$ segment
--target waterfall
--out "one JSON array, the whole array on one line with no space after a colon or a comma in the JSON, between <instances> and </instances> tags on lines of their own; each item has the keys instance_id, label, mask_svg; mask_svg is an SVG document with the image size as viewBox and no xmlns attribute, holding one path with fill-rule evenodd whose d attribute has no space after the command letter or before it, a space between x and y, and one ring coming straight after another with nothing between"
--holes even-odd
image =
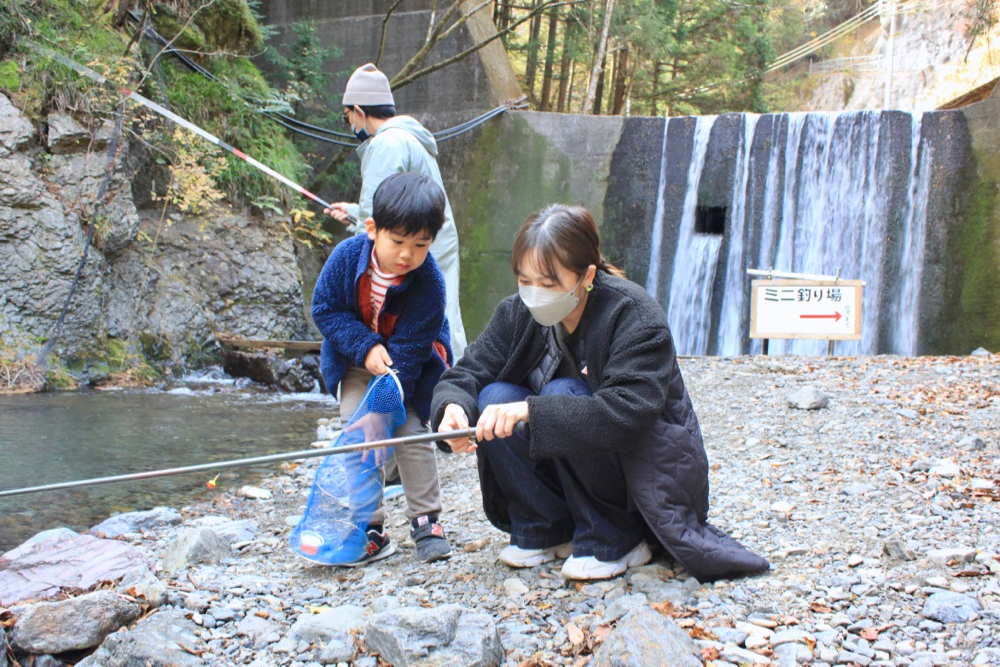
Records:
<instances>
[{"instance_id":1,"label":"waterfall","mask_svg":"<svg viewBox=\"0 0 1000 667\"><path fill-rule=\"evenodd\" d=\"M893 340L895 351L900 354L913 355L917 350L917 314L925 250L927 214L927 202L930 179L931 148L925 145L922 150L920 140L922 120L922 114L916 114L911 119L910 169L907 193L907 208L903 234L899 275L901 279L899 294L892 308L892 321L897 324L893 329Z\"/></svg>"},{"instance_id":2,"label":"waterfall","mask_svg":"<svg viewBox=\"0 0 1000 667\"><path fill-rule=\"evenodd\" d=\"M712 289L721 241L719 236L695 233L696 208L698 203L698 191L710 136L715 116L697 117L677 245L670 287L670 295L667 309L669 325L679 354L704 355L707 351Z\"/></svg>"},{"instance_id":3,"label":"waterfall","mask_svg":"<svg viewBox=\"0 0 1000 667\"><path fill-rule=\"evenodd\" d=\"M799 273L832 275L864 281L861 341L835 341L837 354L917 353L917 313L927 234L927 213L933 151L921 142L922 115L910 115L909 135L896 131L908 115L897 112L862 111L843 113L798 113L764 117L744 114L736 150L726 160L709 162L713 175L706 183L732 182L732 191L725 194L730 203L724 235L696 233L695 224L701 184L707 156L725 148L709 141L715 117L697 118L683 202L663 201L664 173L669 157L663 155L648 287L665 304L678 353L735 355L761 349L758 341L748 345L749 283L747 267ZM663 239L665 219L677 219L676 204L682 204L670 285L656 286L662 252L669 252L672 239ZM771 340L770 353L825 354L827 340ZM766 151L767 172L763 184L753 174L754 164L763 165L765 156L754 156L754 137L762 117L771 120L770 141L757 142ZM899 261L899 276L887 276L885 268ZM724 291L713 307L713 285ZM731 179L718 177L721 168L731 169ZM719 331L710 350L710 331ZM715 280L721 262L726 274ZM727 248L725 257L719 257L721 247ZM880 322L889 329L881 335Z\"/></svg>"},{"instance_id":4,"label":"waterfall","mask_svg":"<svg viewBox=\"0 0 1000 667\"><path fill-rule=\"evenodd\" d=\"M742 327L745 317L746 299L749 289L745 261L746 230L753 224L747 218L747 202L753 198L747 191L750 184L751 154L755 130L760 116L747 114L743 118L743 127L736 159L729 219L729 244L722 310L720 314L720 323L718 347L720 354L739 354L742 348L742 341L746 333Z\"/></svg>"},{"instance_id":5,"label":"waterfall","mask_svg":"<svg viewBox=\"0 0 1000 667\"><path fill-rule=\"evenodd\" d=\"M666 184L667 164L667 140L669 124L669 118L665 118L661 154L661 160L657 199L652 232L651 251L646 283L646 290L655 298L657 298L663 229L664 193Z\"/></svg>"}]
</instances>

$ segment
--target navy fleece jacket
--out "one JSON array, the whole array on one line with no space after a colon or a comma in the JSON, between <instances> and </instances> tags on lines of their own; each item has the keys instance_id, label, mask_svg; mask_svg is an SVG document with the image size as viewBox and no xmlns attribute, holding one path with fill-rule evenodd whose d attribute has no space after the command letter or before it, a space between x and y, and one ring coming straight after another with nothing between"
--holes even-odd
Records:
<instances>
[{"instance_id":1,"label":"navy fleece jacket","mask_svg":"<svg viewBox=\"0 0 1000 667\"><path fill-rule=\"evenodd\" d=\"M433 390L446 367L445 361L434 349L435 340L445 347L448 367L453 363L448 324L445 314L445 282L435 260L429 252L423 265L407 274L399 285L388 288L379 321L387 317L395 321L393 334L385 339L364 321L358 301L358 286L368 267L374 243L363 234L339 243L327 260L316 284L312 301L312 316L324 339L321 351L321 370L326 387L333 394L350 364L363 368L366 355L377 344L385 344L403 388L405 402L416 410L422 420L428 420Z\"/></svg>"}]
</instances>

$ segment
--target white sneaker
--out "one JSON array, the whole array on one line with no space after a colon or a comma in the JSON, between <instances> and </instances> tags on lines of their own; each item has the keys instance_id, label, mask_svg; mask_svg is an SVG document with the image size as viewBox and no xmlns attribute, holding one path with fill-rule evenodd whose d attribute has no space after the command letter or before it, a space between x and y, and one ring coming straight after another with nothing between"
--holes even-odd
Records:
<instances>
[{"instance_id":1,"label":"white sneaker","mask_svg":"<svg viewBox=\"0 0 1000 667\"><path fill-rule=\"evenodd\" d=\"M592 556L578 558L574 557L568 558L561 569L562 576L568 579L579 580L591 580L612 578L625 572L628 568L646 564L652 559L652 554L646 542L642 541L621 559L617 561L609 562L600 561Z\"/></svg>"},{"instance_id":2,"label":"white sneaker","mask_svg":"<svg viewBox=\"0 0 1000 667\"><path fill-rule=\"evenodd\" d=\"M536 566L560 558L566 558L572 554L572 542L545 549L523 549L514 545L509 545L502 550L499 557L501 561L509 566L519 568Z\"/></svg>"}]
</instances>

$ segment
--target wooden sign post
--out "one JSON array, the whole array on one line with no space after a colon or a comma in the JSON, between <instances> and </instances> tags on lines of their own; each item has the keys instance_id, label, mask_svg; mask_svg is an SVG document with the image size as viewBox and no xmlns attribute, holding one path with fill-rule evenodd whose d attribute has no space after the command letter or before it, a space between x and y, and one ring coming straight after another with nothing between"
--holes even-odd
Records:
<instances>
[{"instance_id":1,"label":"wooden sign post","mask_svg":"<svg viewBox=\"0 0 1000 667\"><path fill-rule=\"evenodd\" d=\"M832 340L861 340L861 335L863 280L787 280L753 280L752 288L750 338L765 339L765 355L766 351L766 339L823 339Z\"/></svg>"}]
</instances>

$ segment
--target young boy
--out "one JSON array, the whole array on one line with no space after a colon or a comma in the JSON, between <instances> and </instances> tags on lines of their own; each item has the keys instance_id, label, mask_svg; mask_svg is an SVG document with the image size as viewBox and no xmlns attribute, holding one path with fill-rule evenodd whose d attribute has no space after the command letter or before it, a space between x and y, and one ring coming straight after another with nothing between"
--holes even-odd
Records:
<instances>
[{"instance_id":1,"label":"young boy","mask_svg":"<svg viewBox=\"0 0 1000 667\"><path fill-rule=\"evenodd\" d=\"M444 280L429 248L444 221L445 198L442 189L429 177L413 173L397 173L382 181L374 195L372 216L365 220L367 233L342 241L330 255L317 282L312 301L312 316L324 339L321 354L321 368L326 386L332 391L339 383L342 419L348 419L363 398L370 378L393 370L402 385L408 420L395 432L398 437L427 432L431 396L442 372L452 363ZM419 561L430 562L450 557L452 551L438 520L442 505L433 443L398 446L394 453L407 502L407 512ZM384 510L380 502L367 527L368 543L365 555L351 566L384 558L396 550L383 526Z\"/></svg>"}]
</instances>

